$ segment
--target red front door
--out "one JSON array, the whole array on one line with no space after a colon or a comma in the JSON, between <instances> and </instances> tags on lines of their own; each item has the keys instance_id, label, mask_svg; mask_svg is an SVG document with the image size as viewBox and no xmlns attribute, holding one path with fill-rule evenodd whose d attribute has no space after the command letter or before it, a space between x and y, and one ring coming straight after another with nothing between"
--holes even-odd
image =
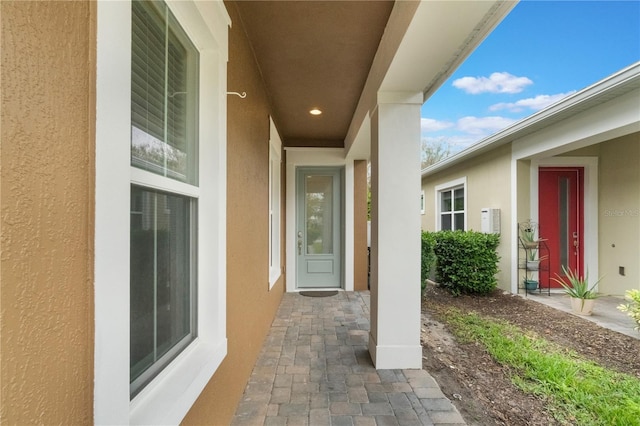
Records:
<instances>
[{"instance_id":1,"label":"red front door","mask_svg":"<svg viewBox=\"0 0 640 426\"><path fill-rule=\"evenodd\" d=\"M545 167L539 169L539 234L541 238L545 239L549 249L549 267L550 277L563 276L562 266L577 272L582 276L584 272L583 261L583 230L584 226L583 211L583 195L584 169L580 167ZM551 287L561 287L555 281L550 280Z\"/></svg>"}]
</instances>

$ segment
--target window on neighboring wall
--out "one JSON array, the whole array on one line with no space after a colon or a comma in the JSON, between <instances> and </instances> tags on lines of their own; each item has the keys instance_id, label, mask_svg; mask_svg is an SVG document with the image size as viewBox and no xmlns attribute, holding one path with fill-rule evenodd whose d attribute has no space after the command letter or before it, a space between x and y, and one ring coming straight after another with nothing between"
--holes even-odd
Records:
<instances>
[{"instance_id":1,"label":"window on neighboring wall","mask_svg":"<svg viewBox=\"0 0 640 426\"><path fill-rule=\"evenodd\" d=\"M131 131L131 166L154 174L137 173L135 182L131 186L130 251L130 385L132 397L138 392L196 337L196 318L197 206L199 195L197 166L198 162L197 114L198 110L198 52L166 5L158 2L133 1L132 8ZM176 180L185 183L179 188L174 184Z\"/></svg>"},{"instance_id":2,"label":"window on neighboring wall","mask_svg":"<svg viewBox=\"0 0 640 426\"><path fill-rule=\"evenodd\" d=\"M424 215L426 211L425 191L422 191L421 194L420 204L421 214Z\"/></svg>"},{"instance_id":3,"label":"window on neighboring wall","mask_svg":"<svg viewBox=\"0 0 640 426\"><path fill-rule=\"evenodd\" d=\"M280 243L281 227L281 164L280 143L274 128L273 123L271 123L271 136L269 156L269 266L269 288L274 286L281 274L281 247Z\"/></svg>"},{"instance_id":4,"label":"window on neighboring wall","mask_svg":"<svg viewBox=\"0 0 640 426\"><path fill-rule=\"evenodd\" d=\"M436 192L437 196L436 205L438 213L436 220L437 220L437 230L466 230L466 178L462 178L457 180L445 183L436 187Z\"/></svg>"}]
</instances>

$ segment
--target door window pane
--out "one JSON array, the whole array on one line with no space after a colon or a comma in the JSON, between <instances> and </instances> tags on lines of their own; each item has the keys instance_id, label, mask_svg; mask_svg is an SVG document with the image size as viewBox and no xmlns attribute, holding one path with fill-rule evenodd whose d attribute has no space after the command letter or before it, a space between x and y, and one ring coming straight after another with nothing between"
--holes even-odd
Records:
<instances>
[{"instance_id":1,"label":"door window pane","mask_svg":"<svg viewBox=\"0 0 640 426\"><path fill-rule=\"evenodd\" d=\"M315 175L308 175L305 180L305 205L306 233L305 237L307 254L333 254L333 176Z\"/></svg>"},{"instance_id":2,"label":"door window pane","mask_svg":"<svg viewBox=\"0 0 640 426\"><path fill-rule=\"evenodd\" d=\"M188 183L197 184L197 105L198 53L165 4L139 1L132 1L132 41L131 162L132 166Z\"/></svg>"},{"instance_id":3,"label":"door window pane","mask_svg":"<svg viewBox=\"0 0 640 426\"><path fill-rule=\"evenodd\" d=\"M565 177L560 177L558 183L558 201L559 216L558 214L559 222L559 253L560 265L569 268L569 249L569 201L570 197L569 192L569 179Z\"/></svg>"},{"instance_id":4,"label":"door window pane","mask_svg":"<svg viewBox=\"0 0 640 426\"><path fill-rule=\"evenodd\" d=\"M172 195L131 186L130 285L130 377L133 394L145 384L185 346L195 337L195 261L194 257L195 245L194 231L195 200L182 196Z\"/></svg>"}]
</instances>

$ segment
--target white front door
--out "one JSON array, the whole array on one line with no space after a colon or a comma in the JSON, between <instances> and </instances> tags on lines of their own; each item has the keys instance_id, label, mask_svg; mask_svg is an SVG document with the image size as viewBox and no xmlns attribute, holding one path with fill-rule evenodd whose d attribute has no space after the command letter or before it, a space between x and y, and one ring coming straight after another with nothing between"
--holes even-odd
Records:
<instances>
[{"instance_id":1,"label":"white front door","mask_svg":"<svg viewBox=\"0 0 640 426\"><path fill-rule=\"evenodd\" d=\"M342 288L342 217L343 208L342 195L343 167L299 167L296 172L296 273L297 288Z\"/></svg>"}]
</instances>

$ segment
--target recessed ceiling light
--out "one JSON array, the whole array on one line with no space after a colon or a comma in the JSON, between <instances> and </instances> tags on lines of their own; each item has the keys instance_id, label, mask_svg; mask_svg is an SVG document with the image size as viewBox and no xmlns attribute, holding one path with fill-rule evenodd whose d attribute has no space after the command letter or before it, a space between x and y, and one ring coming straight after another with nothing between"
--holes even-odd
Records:
<instances>
[{"instance_id":1,"label":"recessed ceiling light","mask_svg":"<svg viewBox=\"0 0 640 426\"><path fill-rule=\"evenodd\" d=\"M308 112L312 115L318 115L322 114L322 111L316 108L313 109Z\"/></svg>"}]
</instances>

